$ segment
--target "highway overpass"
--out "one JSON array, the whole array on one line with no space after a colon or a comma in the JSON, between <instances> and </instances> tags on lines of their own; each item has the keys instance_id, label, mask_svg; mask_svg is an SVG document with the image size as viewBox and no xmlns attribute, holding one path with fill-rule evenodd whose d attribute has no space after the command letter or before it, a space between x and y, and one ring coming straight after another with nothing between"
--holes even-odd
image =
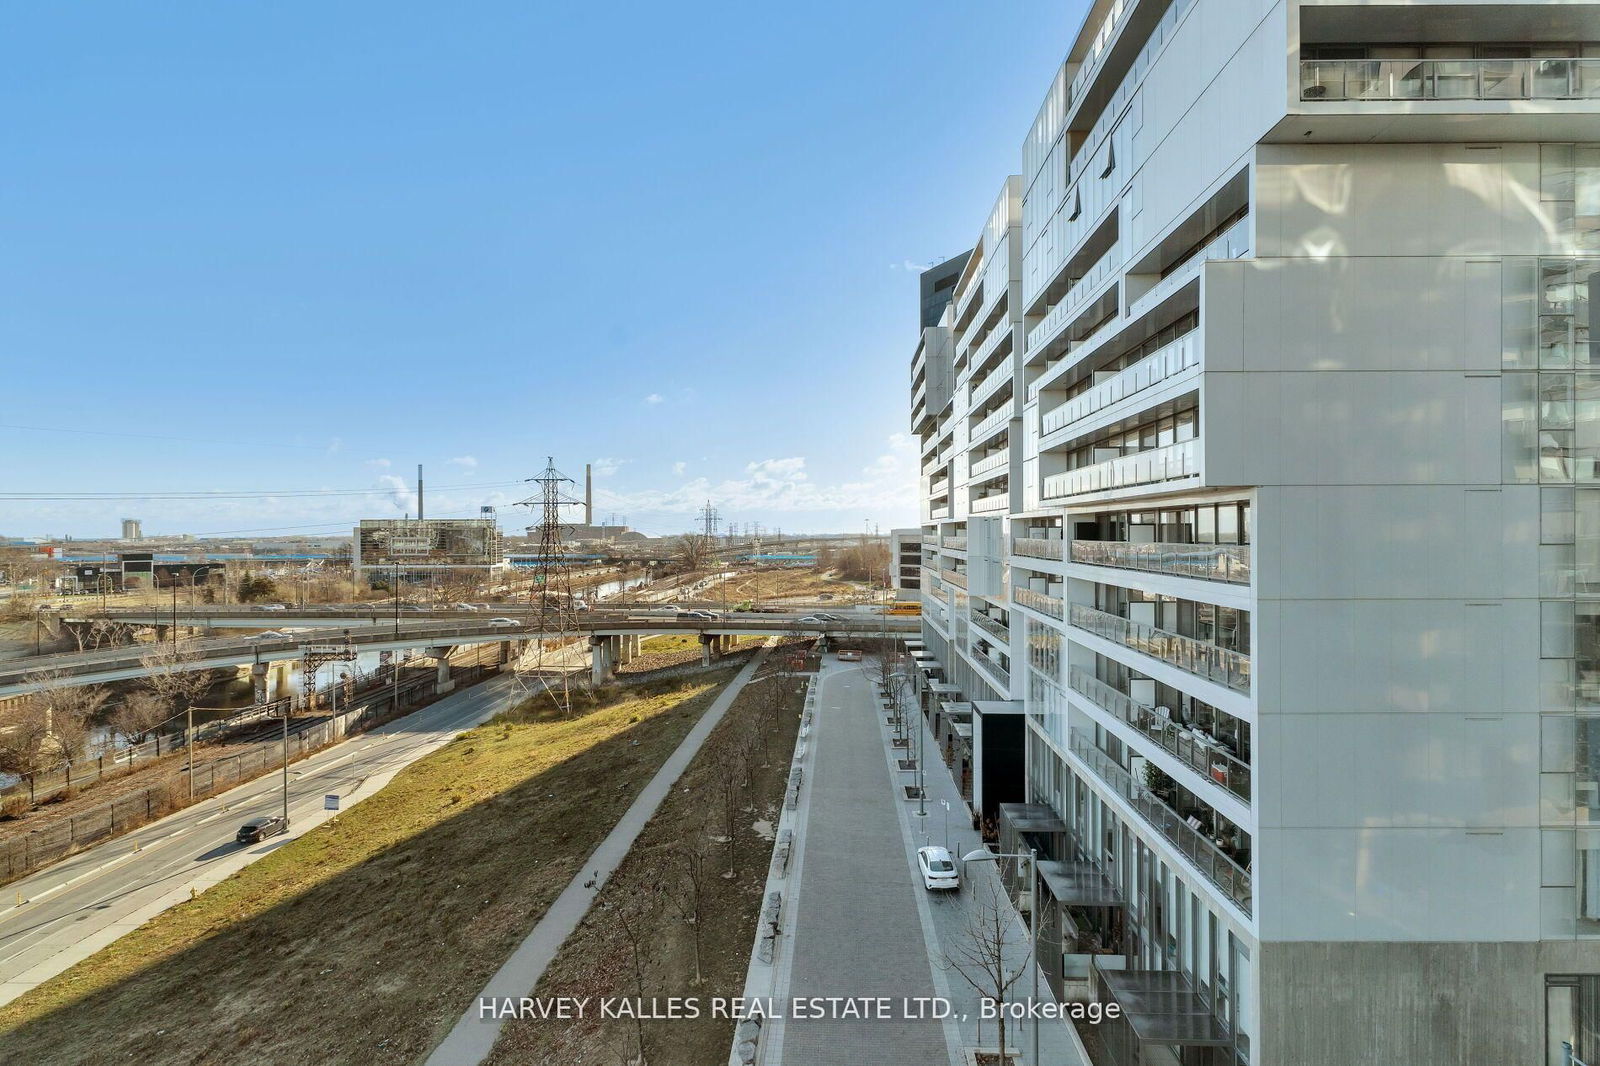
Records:
<instances>
[{"instance_id":1,"label":"highway overpass","mask_svg":"<svg viewBox=\"0 0 1600 1066\"><path fill-rule=\"evenodd\" d=\"M188 669L211 669L298 659L304 646L346 642L361 651L416 649L450 649L464 645L559 637L559 632L537 630L534 626L500 627L489 625L488 615L463 612L450 621L430 620L416 614L374 625L368 617L346 627L323 623L320 627L275 637L228 637L185 642L196 654L186 665ZM869 638L886 634L903 638L919 631L919 621L916 617L863 615L846 621L801 623L801 615L745 614L709 622L614 612L586 613L578 626L564 634L588 639L595 652L595 675L608 676L612 665L627 659L618 653L621 639L675 633L697 633L710 658L722 637L810 635ZM141 677L151 671L143 662L152 645L131 645L36 657L0 664L0 699L63 684L95 684ZM278 612L255 616L257 628L264 616L282 627L308 617ZM190 624L180 611L180 624Z\"/></svg>"}]
</instances>

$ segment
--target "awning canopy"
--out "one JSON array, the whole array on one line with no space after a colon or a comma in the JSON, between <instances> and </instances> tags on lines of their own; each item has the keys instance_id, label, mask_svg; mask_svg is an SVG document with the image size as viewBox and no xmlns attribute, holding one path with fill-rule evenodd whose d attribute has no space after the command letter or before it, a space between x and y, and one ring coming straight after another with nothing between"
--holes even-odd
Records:
<instances>
[{"instance_id":1,"label":"awning canopy","mask_svg":"<svg viewBox=\"0 0 1600 1066\"><path fill-rule=\"evenodd\" d=\"M969 702L957 700L940 701L939 707L942 714L953 720L962 721L970 721L972 712L972 706Z\"/></svg>"},{"instance_id":2,"label":"awning canopy","mask_svg":"<svg viewBox=\"0 0 1600 1066\"><path fill-rule=\"evenodd\" d=\"M929 687L931 692L942 695L952 694L959 695L962 688L958 685L950 682L942 681L931 682Z\"/></svg>"},{"instance_id":3,"label":"awning canopy","mask_svg":"<svg viewBox=\"0 0 1600 1066\"><path fill-rule=\"evenodd\" d=\"M1174 971L1120 970L1102 968L1096 963L1101 984L1121 1008L1125 1019L1137 1039L1146 1044L1226 1047L1232 1045L1232 1038L1182 974Z\"/></svg>"},{"instance_id":4,"label":"awning canopy","mask_svg":"<svg viewBox=\"0 0 1600 1066\"><path fill-rule=\"evenodd\" d=\"M1068 831L1068 827L1051 808L1040 804L1020 803L1001 803L998 808L1002 823L1007 823L1018 832L1051 833L1064 833Z\"/></svg>"},{"instance_id":5,"label":"awning canopy","mask_svg":"<svg viewBox=\"0 0 1600 1066\"><path fill-rule=\"evenodd\" d=\"M1060 903L1079 906L1125 906L1126 902L1115 886L1097 867L1088 862L1040 860L1039 874L1051 896Z\"/></svg>"},{"instance_id":6,"label":"awning canopy","mask_svg":"<svg viewBox=\"0 0 1600 1066\"><path fill-rule=\"evenodd\" d=\"M1020 714L1024 712L1024 701L973 701L972 706L977 713L987 715Z\"/></svg>"}]
</instances>

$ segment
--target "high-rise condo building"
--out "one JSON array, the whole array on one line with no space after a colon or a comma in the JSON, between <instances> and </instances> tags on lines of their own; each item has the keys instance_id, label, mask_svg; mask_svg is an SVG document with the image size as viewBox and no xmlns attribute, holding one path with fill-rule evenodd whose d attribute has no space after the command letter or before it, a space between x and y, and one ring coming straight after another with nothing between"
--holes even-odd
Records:
<instances>
[{"instance_id":1,"label":"high-rise condo building","mask_svg":"<svg viewBox=\"0 0 1600 1066\"><path fill-rule=\"evenodd\" d=\"M1090 1051L1117 1066L1545 1064L1600 1063L1600 349L1589 342L1589 305L1600 275L1600 5L1558 2L1320 4L1301 0L1097 0L1049 90L937 322L923 325L912 362L913 425L922 442L924 646L939 666L941 700L1025 711L1027 753L996 816L1003 840L1039 848L1041 959L1057 994L1120 1002L1126 1020L1101 1027Z\"/></svg>"}]
</instances>

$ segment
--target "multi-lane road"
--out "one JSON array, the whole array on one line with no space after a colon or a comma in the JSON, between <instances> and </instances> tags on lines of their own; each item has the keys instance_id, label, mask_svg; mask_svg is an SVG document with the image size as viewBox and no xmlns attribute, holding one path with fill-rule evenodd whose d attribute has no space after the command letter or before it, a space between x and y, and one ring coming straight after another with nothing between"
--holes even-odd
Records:
<instances>
[{"instance_id":1,"label":"multi-lane road","mask_svg":"<svg viewBox=\"0 0 1600 1066\"><path fill-rule=\"evenodd\" d=\"M0 891L0 1003L8 1002L190 895L191 889L204 889L333 815L324 809L324 796L338 794L342 808L373 794L399 769L448 742L457 733L481 722L526 695L514 675L504 675L449 696L429 706L290 766L289 801L291 832L257 845L241 847L234 842L238 825L252 817L281 810L282 776L274 773L173 814L126 835L80 853Z\"/></svg>"}]
</instances>

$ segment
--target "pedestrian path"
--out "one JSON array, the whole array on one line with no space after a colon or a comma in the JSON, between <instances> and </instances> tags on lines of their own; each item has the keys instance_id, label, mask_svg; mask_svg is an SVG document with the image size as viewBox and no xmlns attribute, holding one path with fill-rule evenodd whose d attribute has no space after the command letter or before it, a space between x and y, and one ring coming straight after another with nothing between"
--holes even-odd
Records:
<instances>
[{"instance_id":1,"label":"pedestrian path","mask_svg":"<svg viewBox=\"0 0 1600 1066\"><path fill-rule=\"evenodd\" d=\"M503 1025L503 1017L482 1017L480 1002L529 996L569 935L575 930L612 873L738 695L764 661L773 641L769 641L734 678L696 723L521 944L494 975L427 1060L428 1066L474 1066L486 1059Z\"/></svg>"},{"instance_id":2,"label":"pedestrian path","mask_svg":"<svg viewBox=\"0 0 1600 1066\"><path fill-rule=\"evenodd\" d=\"M811 779L806 788L805 834L797 866L792 870L784 933L780 944L777 998L781 1014L766 1027L760 1061L765 1066L940 1066L954 1062L942 1022L900 1017L902 998L939 995L924 936L915 885L907 865L895 781L886 763L877 707L869 678L856 664L840 664L829 657L819 678ZM783 1018L796 997L892 997L895 1016L888 1018Z\"/></svg>"},{"instance_id":3,"label":"pedestrian path","mask_svg":"<svg viewBox=\"0 0 1600 1066\"><path fill-rule=\"evenodd\" d=\"M964 1048L995 1045L995 1022L980 1022L979 995L948 962L965 938L979 884L999 884L994 863L967 864L960 893L930 893L921 886L915 851L925 844L946 845L958 856L980 845L967 807L921 716L910 711L911 729L923 729L925 811L903 791L918 780L897 762L918 752L896 749L869 669L828 658L819 679L810 779L803 795L797 833L798 858L790 871L774 998L780 1014L766 1024L757 1061L762 1066L854 1066L866 1062L888 1066L961 1066ZM888 1019L825 1019L786 1017L797 998L891 996L896 1016ZM1040 1022L1038 1066L1088 1066L1068 1022ZM952 1004L952 1015L944 1020L903 1017L905 997L938 997ZM1023 1052L1020 1063L1034 1066L1032 1025L1012 1023L1006 1044ZM1027 964L1026 927L1013 911L1008 969ZM1010 995L1026 999L1032 980L1026 976Z\"/></svg>"}]
</instances>

